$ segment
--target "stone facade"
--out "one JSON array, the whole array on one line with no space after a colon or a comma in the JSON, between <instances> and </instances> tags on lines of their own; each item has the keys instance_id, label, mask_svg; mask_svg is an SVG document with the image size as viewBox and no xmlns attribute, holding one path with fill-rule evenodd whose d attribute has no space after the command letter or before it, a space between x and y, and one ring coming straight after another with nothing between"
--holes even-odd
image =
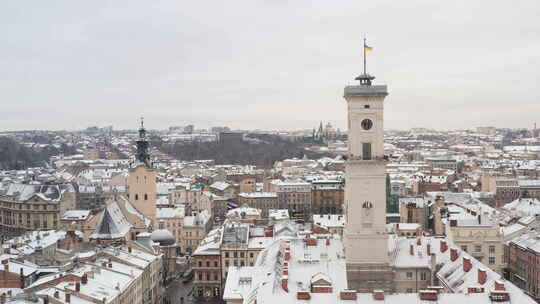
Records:
<instances>
[{"instance_id":1,"label":"stone facade","mask_svg":"<svg viewBox=\"0 0 540 304\"><path fill-rule=\"evenodd\" d=\"M347 279L349 288L362 292L370 292L374 289L394 290L393 282L394 272L389 263L388 250L388 237L386 233L386 182L385 169L386 161L384 156L383 139L384 134L383 121L383 102L387 92L387 86L372 86L370 76L363 74L360 78L361 86L346 86L344 96L347 102L348 114L348 160L346 164L346 176L345 201L347 222L344 233L344 243L347 267Z\"/></svg>"}]
</instances>

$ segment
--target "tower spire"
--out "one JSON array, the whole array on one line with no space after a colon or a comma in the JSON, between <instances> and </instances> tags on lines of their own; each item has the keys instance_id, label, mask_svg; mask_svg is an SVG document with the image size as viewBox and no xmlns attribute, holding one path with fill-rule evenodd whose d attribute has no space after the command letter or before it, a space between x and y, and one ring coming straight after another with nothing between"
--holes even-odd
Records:
<instances>
[{"instance_id":1,"label":"tower spire","mask_svg":"<svg viewBox=\"0 0 540 304\"><path fill-rule=\"evenodd\" d=\"M142 116L140 119L141 123L139 131L139 140L136 142L137 146L136 159L141 163L142 163L147 166L145 167L151 168L150 156L148 150L149 144L146 138L146 131L144 127L144 119Z\"/></svg>"}]
</instances>

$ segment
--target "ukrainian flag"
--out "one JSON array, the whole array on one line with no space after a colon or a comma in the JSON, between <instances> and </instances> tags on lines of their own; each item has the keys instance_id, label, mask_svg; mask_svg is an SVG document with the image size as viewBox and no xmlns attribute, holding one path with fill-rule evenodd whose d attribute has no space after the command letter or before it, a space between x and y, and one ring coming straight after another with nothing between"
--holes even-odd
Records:
<instances>
[{"instance_id":1,"label":"ukrainian flag","mask_svg":"<svg viewBox=\"0 0 540 304\"><path fill-rule=\"evenodd\" d=\"M364 44L364 50L367 51L372 51L373 49L373 47L371 47L366 44Z\"/></svg>"}]
</instances>

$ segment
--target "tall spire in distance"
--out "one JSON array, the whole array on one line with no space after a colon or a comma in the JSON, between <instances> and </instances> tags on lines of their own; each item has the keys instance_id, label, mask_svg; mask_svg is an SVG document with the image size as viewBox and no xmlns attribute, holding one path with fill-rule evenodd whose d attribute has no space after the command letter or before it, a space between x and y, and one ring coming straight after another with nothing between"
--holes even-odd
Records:
<instances>
[{"instance_id":1,"label":"tall spire in distance","mask_svg":"<svg viewBox=\"0 0 540 304\"><path fill-rule=\"evenodd\" d=\"M151 168L151 164L150 157L148 149L149 148L149 144L146 138L146 130L144 127L144 119L145 118L141 117L141 125L139 129L139 138L137 142L136 141L137 145L136 160L137 161L144 164L147 168Z\"/></svg>"}]
</instances>

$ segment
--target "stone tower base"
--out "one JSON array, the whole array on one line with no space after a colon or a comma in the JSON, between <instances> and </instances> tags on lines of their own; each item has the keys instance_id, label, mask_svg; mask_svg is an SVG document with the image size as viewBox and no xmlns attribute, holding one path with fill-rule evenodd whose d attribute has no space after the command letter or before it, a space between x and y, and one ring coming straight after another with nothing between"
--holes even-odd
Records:
<instances>
[{"instance_id":1,"label":"stone tower base","mask_svg":"<svg viewBox=\"0 0 540 304\"><path fill-rule=\"evenodd\" d=\"M374 290L383 290L386 292L395 292L395 285L394 281L395 273L392 267L387 264L369 264L363 263L359 264L353 263L346 263L348 289L353 289L361 293L370 293Z\"/></svg>"}]
</instances>

